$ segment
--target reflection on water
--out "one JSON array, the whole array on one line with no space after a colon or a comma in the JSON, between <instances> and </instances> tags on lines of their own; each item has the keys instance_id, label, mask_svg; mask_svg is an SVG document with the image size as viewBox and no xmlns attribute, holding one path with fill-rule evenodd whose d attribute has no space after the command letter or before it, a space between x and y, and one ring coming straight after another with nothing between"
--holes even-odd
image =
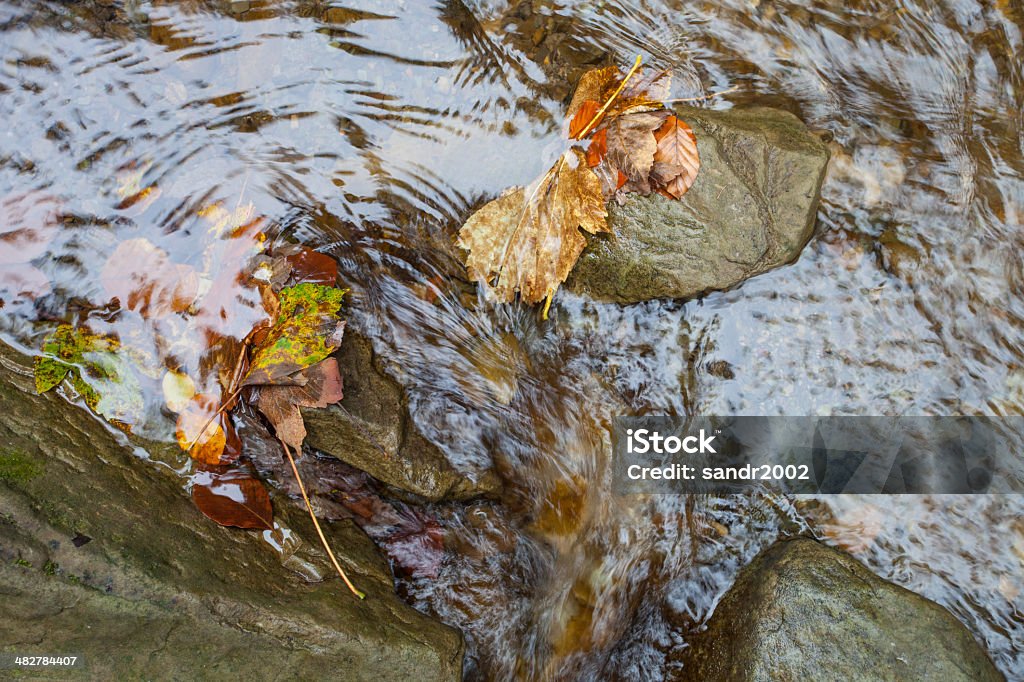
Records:
<instances>
[{"instance_id":1,"label":"reflection on water","mask_svg":"<svg viewBox=\"0 0 1024 682\"><path fill-rule=\"evenodd\" d=\"M879 573L944 604L971 628L1008 675L1024 669L1020 600L1024 537L1019 500L987 497L776 499L612 498L609 492L607 427L614 414L1020 414L1024 406L1022 262L1024 235L1022 11L1010 2L791 3L748 0L701 4L656 0L550 2L366 0L269 2L240 0L29 2L0 0L0 207L2 333L8 341L35 348L58 319L113 325L100 277L108 257L125 240L146 239L174 262L203 270L204 207L251 207L273 239L296 238L336 255L352 292L351 319L409 379L414 418L468 470L493 462L508 482L503 503L439 508L447 554L435 579L404 579L399 588L417 605L466 631L470 677L663 679L678 671L683 641L706 617L741 565L780 534L811 532L854 553ZM718 108L754 102L791 109L831 143L833 154L815 238L798 263L698 301L609 306L560 292L548 323L523 306L488 307L462 282L453 233L477 203L544 170L557 150L565 97L583 66L609 59L628 64L636 53L676 74L674 97L687 97L739 86Z\"/></svg>"}]
</instances>

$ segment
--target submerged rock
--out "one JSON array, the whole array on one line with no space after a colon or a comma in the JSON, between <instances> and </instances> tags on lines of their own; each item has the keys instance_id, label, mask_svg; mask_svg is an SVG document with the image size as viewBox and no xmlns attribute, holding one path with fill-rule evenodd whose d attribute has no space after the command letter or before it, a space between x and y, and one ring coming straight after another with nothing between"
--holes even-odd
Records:
<instances>
[{"instance_id":1,"label":"submerged rock","mask_svg":"<svg viewBox=\"0 0 1024 682\"><path fill-rule=\"evenodd\" d=\"M433 501L444 499L467 499L499 491L500 481L494 471L486 470L471 476L456 470L438 447L422 435L410 416L405 389L383 369L368 340L351 330L347 330L338 356L339 364L344 381L344 397L340 404L323 409L303 409L303 415L308 433L305 443L368 473L384 483Z\"/></svg>"},{"instance_id":2,"label":"submerged rock","mask_svg":"<svg viewBox=\"0 0 1024 682\"><path fill-rule=\"evenodd\" d=\"M36 396L29 363L0 344L0 639L2 651L26 653L71 653L84 656L85 673L92 679L343 679L350 680L460 679L463 647L459 633L404 604L394 594L391 572L369 539L348 521L324 527L343 566L367 598L358 601L333 574L306 514L289 500L276 499L275 520L290 530L261 533L220 527L202 516L183 489L184 482L171 468L141 459L125 439L82 408L69 404L53 392Z\"/></svg>"},{"instance_id":3,"label":"submerged rock","mask_svg":"<svg viewBox=\"0 0 1024 682\"><path fill-rule=\"evenodd\" d=\"M985 682L1004 679L971 634L953 615L932 601L882 579L848 555L806 538L776 543L745 568L715 610L706 630L693 640L685 658L685 679L735 682L817 680L928 680Z\"/></svg>"},{"instance_id":4,"label":"submerged rock","mask_svg":"<svg viewBox=\"0 0 1024 682\"><path fill-rule=\"evenodd\" d=\"M755 108L721 111L678 107L676 114L694 128L702 165L695 183L679 202L659 195L629 197L624 205L609 204L609 222L613 233L593 238L572 272L568 286L600 299L629 303L658 298L688 298L713 290L728 289L749 278L795 260L812 235L822 181L829 157L828 149L793 114L772 108Z\"/></svg>"}]
</instances>

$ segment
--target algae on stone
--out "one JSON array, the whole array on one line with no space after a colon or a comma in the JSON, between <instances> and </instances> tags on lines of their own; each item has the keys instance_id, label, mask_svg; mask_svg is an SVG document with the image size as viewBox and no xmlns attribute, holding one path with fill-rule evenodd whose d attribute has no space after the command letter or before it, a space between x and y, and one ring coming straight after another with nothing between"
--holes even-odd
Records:
<instances>
[{"instance_id":1,"label":"algae on stone","mask_svg":"<svg viewBox=\"0 0 1024 682\"><path fill-rule=\"evenodd\" d=\"M368 537L348 521L325 527L346 569L369 595L365 602L352 597L332 574L310 522L298 505L284 498L277 499L278 524L291 530L286 537L280 529L262 534L219 527L205 519L193 505L174 471L136 456L126 437L51 391L38 396L32 379L8 368L27 365L27 360L0 344L0 440L8 450L45 464L40 476L0 478L0 641L5 651L78 652L86 656L87 675L96 679L279 679L322 679L342 676L347 680L371 682L412 679L460 680L463 648L460 634L402 603L395 594L390 570ZM92 540L77 547L73 540L81 534Z\"/></svg>"}]
</instances>

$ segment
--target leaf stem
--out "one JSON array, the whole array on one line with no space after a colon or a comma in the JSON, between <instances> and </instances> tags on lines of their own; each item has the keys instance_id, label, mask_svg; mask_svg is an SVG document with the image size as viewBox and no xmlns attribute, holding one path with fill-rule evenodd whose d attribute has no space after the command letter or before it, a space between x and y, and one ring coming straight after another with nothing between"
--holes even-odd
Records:
<instances>
[{"instance_id":1,"label":"leaf stem","mask_svg":"<svg viewBox=\"0 0 1024 682\"><path fill-rule=\"evenodd\" d=\"M196 445L203 437L210 426L221 414L225 412L227 408L246 386L242 386L232 393L228 398L207 421L200 430L195 439L191 442L185 452L189 454Z\"/></svg>"},{"instance_id":2,"label":"leaf stem","mask_svg":"<svg viewBox=\"0 0 1024 682\"><path fill-rule=\"evenodd\" d=\"M548 314L553 298L553 291L551 291L547 294L544 307L542 311L542 320L548 320Z\"/></svg>"},{"instance_id":3,"label":"leaf stem","mask_svg":"<svg viewBox=\"0 0 1024 682\"><path fill-rule=\"evenodd\" d=\"M620 83L618 87L577 137L577 139L583 139L593 129L612 103L624 89L626 84L637 71L641 65L642 61L642 55L637 55L636 59L633 66Z\"/></svg>"},{"instance_id":4,"label":"leaf stem","mask_svg":"<svg viewBox=\"0 0 1024 682\"><path fill-rule=\"evenodd\" d=\"M690 102L705 101L729 94L738 90L740 85L734 85L728 89L718 92L696 97L662 100L661 104L678 103ZM646 106L649 106L645 103L641 103L627 108L625 111Z\"/></svg>"},{"instance_id":5,"label":"leaf stem","mask_svg":"<svg viewBox=\"0 0 1024 682\"><path fill-rule=\"evenodd\" d=\"M336 558L324 534L313 510L304 485L299 473L294 459L288 446L283 440L279 439L291 466L307 509L324 548L339 575L354 595L361 599L365 599L366 595L355 587L344 572Z\"/></svg>"}]
</instances>

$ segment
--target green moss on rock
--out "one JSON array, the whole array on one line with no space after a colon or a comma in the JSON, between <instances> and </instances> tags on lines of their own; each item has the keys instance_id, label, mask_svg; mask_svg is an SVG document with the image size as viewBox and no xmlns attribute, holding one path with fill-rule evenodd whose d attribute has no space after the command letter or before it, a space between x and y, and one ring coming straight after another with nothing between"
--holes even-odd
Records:
<instances>
[{"instance_id":1,"label":"green moss on rock","mask_svg":"<svg viewBox=\"0 0 1024 682\"><path fill-rule=\"evenodd\" d=\"M15 485L22 484L40 476L44 471L44 465L35 459L21 452L15 451L2 451L0 455L0 480Z\"/></svg>"}]
</instances>

